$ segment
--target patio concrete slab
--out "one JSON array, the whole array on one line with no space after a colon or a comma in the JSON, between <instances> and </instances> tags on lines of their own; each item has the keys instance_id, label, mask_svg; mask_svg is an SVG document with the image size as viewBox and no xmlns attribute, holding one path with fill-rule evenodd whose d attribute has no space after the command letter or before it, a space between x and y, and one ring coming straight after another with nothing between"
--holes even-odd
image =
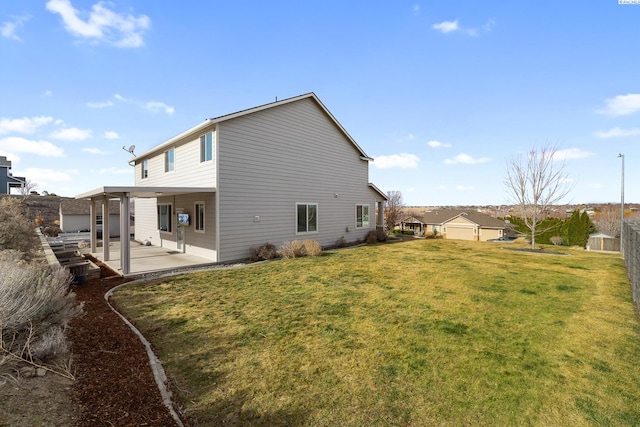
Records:
<instances>
[{"instance_id":1,"label":"patio concrete slab","mask_svg":"<svg viewBox=\"0 0 640 427\"><path fill-rule=\"evenodd\" d=\"M216 265L212 260L195 256L156 246L146 246L134 241L130 241L131 247L130 273L123 276L128 277L135 277L172 271L181 270L211 266ZM104 261L102 247L95 253L91 253L91 255L108 265L113 270L122 275L120 257L120 242L116 241L111 241L109 246L110 257L110 261Z\"/></svg>"}]
</instances>

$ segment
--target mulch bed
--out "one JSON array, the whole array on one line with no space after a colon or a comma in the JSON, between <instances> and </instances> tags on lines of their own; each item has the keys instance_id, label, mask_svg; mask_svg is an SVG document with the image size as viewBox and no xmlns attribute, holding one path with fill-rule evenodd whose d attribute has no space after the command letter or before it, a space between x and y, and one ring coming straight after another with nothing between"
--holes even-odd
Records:
<instances>
[{"instance_id":1,"label":"mulch bed","mask_svg":"<svg viewBox=\"0 0 640 427\"><path fill-rule=\"evenodd\" d=\"M116 275L108 268L98 263L101 269L101 278L73 287L79 301L84 301L85 315L73 321L70 326L69 339L71 341L76 379L72 389L72 399L82 407L82 413L76 417L79 426L172 426L177 425L163 403L152 373L147 355L144 347L137 337L107 305L103 296L108 290L129 280Z\"/></svg>"}]
</instances>

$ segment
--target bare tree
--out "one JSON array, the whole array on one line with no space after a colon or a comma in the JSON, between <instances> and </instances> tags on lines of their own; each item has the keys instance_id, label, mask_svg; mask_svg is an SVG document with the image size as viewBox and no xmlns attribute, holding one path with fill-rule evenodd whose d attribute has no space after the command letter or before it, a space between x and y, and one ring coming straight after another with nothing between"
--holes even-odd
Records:
<instances>
[{"instance_id":1,"label":"bare tree","mask_svg":"<svg viewBox=\"0 0 640 427\"><path fill-rule=\"evenodd\" d=\"M595 213L593 217L593 221L598 231L615 237L620 235L620 210L619 206L611 205L603 205Z\"/></svg>"},{"instance_id":2,"label":"bare tree","mask_svg":"<svg viewBox=\"0 0 640 427\"><path fill-rule=\"evenodd\" d=\"M548 208L564 199L571 190L571 186L564 171L564 162L556 158L557 148L545 145L538 149L532 148L526 156L519 155L507 162L507 176L505 182L511 201L515 206L517 216L523 219L526 226L531 232L531 246L535 249L535 236L543 231L538 229L539 224L544 218Z\"/></svg>"},{"instance_id":3,"label":"bare tree","mask_svg":"<svg viewBox=\"0 0 640 427\"><path fill-rule=\"evenodd\" d=\"M385 225L387 230L392 230L402 214L402 209L404 206L403 198L401 192L396 190L392 190L387 192L388 199L385 203L384 213L385 215Z\"/></svg>"},{"instance_id":4,"label":"bare tree","mask_svg":"<svg viewBox=\"0 0 640 427\"><path fill-rule=\"evenodd\" d=\"M38 184L28 179L25 179L24 183L20 188L20 193L24 198L28 197L31 193L31 191L34 191L38 186Z\"/></svg>"}]
</instances>

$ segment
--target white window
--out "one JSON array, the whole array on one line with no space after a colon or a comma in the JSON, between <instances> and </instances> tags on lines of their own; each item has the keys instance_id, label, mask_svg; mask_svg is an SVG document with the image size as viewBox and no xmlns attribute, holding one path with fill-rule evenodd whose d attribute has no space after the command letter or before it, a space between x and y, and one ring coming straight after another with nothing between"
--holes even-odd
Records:
<instances>
[{"instance_id":1,"label":"white window","mask_svg":"<svg viewBox=\"0 0 640 427\"><path fill-rule=\"evenodd\" d=\"M172 204L158 204L157 208L158 212L158 229L163 232L172 233Z\"/></svg>"},{"instance_id":2,"label":"white window","mask_svg":"<svg viewBox=\"0 0 640 427\"><path fill-rule=\"evenodd\" d=\"M144 179L148 177L148 160L143 160L141 166L141 178Z\"/></svg>"},{"instance_id":3,"label":"white window","mask_svg":"<svg viewBox=\"0 0 640 427\"><path fill-rule=\"evenodd\" d=\"M313 203L296 203L296 214L297 234L306 233L314 233L318 231L318 205Z\"/></svg>"},{"instance_id":4,"label":"white window","mask_svg":"<svg viewBox=\"0 0 640 427\"><path fill-rule=\"evenodd\" d=\"M200 201L195 203L195 232L205 232L205 202Z\"/></svg>"},{"instance_id":5,"label":"white window","mask_svg":"<svg viewBox=\"0 0 640 427\"><path fill-rule=\"evenodd\" d=\"M368 203L363 205L356 205L356 228L369 228L369 207Z\"/></svg>"},{"instance_id":6,"label":"white window","mask_svg":"<svg viewBox=\"0 0 640 427\"><path fill-rule=\"evenodd\" d=\"M174 171L175 167L175 152L174 148L172 148L167 151L164 154L165 172Z\"/></svg>"},{"instance_id":7,"label":"white window","mask_svg":"<svg viewBox=\"0 0 640 427\"><path fill-rule=\"evenodd\" d=\"M213 157L213 134L214 133L210 132L200 137L200 162L211 161Z\"/></svg>"}]
</instances>

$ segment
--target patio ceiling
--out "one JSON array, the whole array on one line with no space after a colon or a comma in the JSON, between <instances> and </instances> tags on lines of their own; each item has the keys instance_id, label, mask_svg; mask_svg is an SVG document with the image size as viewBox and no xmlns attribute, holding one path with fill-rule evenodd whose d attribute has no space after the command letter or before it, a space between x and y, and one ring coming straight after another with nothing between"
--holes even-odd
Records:
<instances>
[{"instance_id":1,"label":"patio ceiling","mask_svg":"<svg viewBox=\"0 0 640 427\"><path fill-rule=\"evenodd\" d=\"M159 187L123 186L105 186L77 195L75 199L93 199L106 197L111 198L119 198L126 193L128 197L137 198L152 198L170 196L193 193L214 193L217 191L212 187Z\"/></svg>"}]
</instances>

